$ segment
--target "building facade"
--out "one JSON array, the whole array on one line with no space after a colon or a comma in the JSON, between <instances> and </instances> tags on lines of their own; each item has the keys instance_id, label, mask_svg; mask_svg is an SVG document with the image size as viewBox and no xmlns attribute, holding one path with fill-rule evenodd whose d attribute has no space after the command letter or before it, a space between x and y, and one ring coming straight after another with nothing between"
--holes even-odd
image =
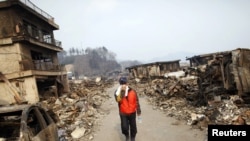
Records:
<instances>
[{"instance_id":1,"label":"building facade","mask_svg":"<svg viewBox=\"0 0 250 141\"><path fill-rule=\"evenodd\" d=\"M146 78L163 77L165 73L173 72L176 71L180 70L180 60L174 60L170 61L158 62L149 63L127 67L126 70L128 70L129 74L130 77L133 78L140 78L138 79Z\"/></svg>"},{"instance_id":2,"label":"building facade","mask_svg":"<svg viewBox=\"0 0 250 141\"><path fill-rule=\"evenodd\" d=\"M0 72L4 75L0 76L3 77L0 83L0 104L11 104L17 102L12 93L14 93L22 98L22 102L35 103L42 99L47 90L54 89L55 97L69 90L67 80L67 73L64 66L60 65L58 60L57 53L63 51L60 41L56 40L53 33L54 30L59 30L59 26L54 22L54 18L28 0L1 0L0 5ZM5 81L2 81L5 77Z\"/></svg>"}]
</instances>

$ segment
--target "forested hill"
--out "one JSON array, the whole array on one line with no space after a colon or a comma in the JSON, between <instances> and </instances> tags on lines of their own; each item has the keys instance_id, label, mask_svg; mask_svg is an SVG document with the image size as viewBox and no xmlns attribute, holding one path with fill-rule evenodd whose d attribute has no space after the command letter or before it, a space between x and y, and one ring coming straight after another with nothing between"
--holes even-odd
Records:
<instances>
[{"instance_id":1,"label":"forested hill","mask_svg":"<svg viewBox=\"0 0 250 141\"><path fill-rule=\"evenodd\" d=\"M127 67L140 64L140 62L136 61L122 61L118 62L116 59L116 54L110 51L105 47L100 47L96 48L88 48L84 49L70 48L69 52L65 51L58 53L59 63L64 65L71 64L74 66L74 73L79 76L88 76L105 75L117 71L122 71Z\"/></svg>"}]
</instances>

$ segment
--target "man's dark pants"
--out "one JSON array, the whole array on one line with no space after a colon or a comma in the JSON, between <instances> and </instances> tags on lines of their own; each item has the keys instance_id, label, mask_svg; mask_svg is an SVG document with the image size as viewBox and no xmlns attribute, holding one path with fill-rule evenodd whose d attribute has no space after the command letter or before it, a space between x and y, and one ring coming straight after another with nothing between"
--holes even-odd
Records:
<instances>
[{"instance_id":1,"label":"man's dark pants","mask_svg":"<svg viewBox=\"0 0 250 141\"><path fill-rule=\"evenodd\" d=\"M137 132L136 119L136 112L133 113L128 115L127 115L120 113L121 124L121 128L122 132L125 136L129 136L129 132L130 130L130 134L131 138L134 138L135 137Z\"/></svg>"}]
</instances>

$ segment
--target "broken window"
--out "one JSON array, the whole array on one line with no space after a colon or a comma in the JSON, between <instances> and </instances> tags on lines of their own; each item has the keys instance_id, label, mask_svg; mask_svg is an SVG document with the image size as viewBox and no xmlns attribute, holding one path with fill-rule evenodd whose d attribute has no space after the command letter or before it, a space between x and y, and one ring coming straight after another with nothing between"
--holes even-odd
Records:
<instances>
[{"instance_id":1,"label":"broken window","mask_svg":"<svg viewBox=\"0 0 250 141\"><path fill-rule=\"evenodd\" d=\"M45 54L40 52L34 51L31 50L31 53L32 59L34 63L35 69L38 70L52 70L53 68L53 64L52 55Z\"/></svg>"},{"instance_id":2,"label":"broken window","mask_svg":"<svg viewBox=\"0 0 250 141\"><path fill-rule=\"evenodd\" d=\"M52 43L52 36L48 31L42 30L43 41L47 43Z\"/></svg>"}]
</instances>

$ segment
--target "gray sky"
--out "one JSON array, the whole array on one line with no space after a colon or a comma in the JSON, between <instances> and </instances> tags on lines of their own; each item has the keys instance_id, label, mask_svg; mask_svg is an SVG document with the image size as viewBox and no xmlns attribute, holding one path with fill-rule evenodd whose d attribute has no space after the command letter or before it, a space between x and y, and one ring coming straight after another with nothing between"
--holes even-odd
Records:
<instances>
[{"instance_id":1,"label":"gray sky","mask_svg":"<svg viewBox=\"0 0 250 141\"><path fill-rule=\"evenodd\" d=\"M89 47L93 48L105 46L110 51L115 53L118 60L135 60L144 61L181 52L189 52L197 55L201 54L232 50L238 48L250 48L250 0L74 0L70 1L54 0L31 0L32 2L55 18L55 22L59 25L60 29L54 32L56 39L62 41L63 48L67 51L71 47L82 49ZM173 58L174 60L180 58Z\"/></svg>"}]
</instances>

